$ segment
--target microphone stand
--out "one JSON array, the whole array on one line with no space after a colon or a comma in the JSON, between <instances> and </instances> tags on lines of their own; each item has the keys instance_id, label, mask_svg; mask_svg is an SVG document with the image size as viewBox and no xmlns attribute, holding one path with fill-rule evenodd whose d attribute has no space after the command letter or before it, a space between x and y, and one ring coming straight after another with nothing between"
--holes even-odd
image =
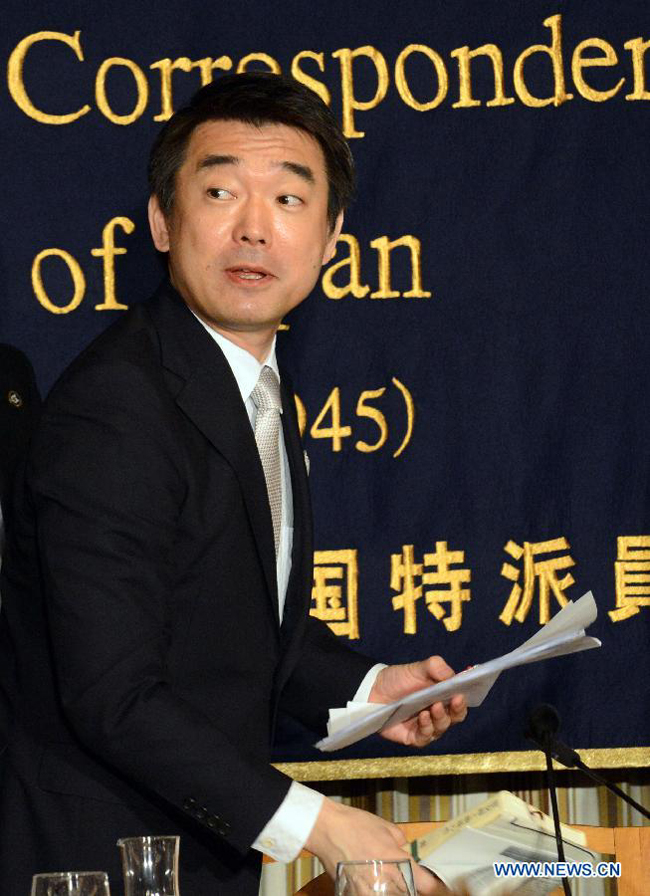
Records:
<instances>
[{"instance_id":1,"label":"microphone stand","mask_svg":"<svg viewBox=\"0 0 650 896\"><path fill-rule=\"evenodd\" d=\"M549 748L552 757L568 768L578 768L598 784L604 786L618 797L633 807L644 817L650 819L650 812L617 786L592 770L584 763L577 752L551 736L549 740Z\"/></svg>"},{"instance_id":2,"label":"microphone stand","mask_svg":"<svg viewBox=\"0 0 650 896\"><path fill-rule=\"evenodd\" d=\"M559 862L566 862L560 824L554 773L552 747L555 733L559 726L559 716L553 707L543 704L535 709L529 716L524 734L544 751L546 762L546 778L550 797L558 857ZM571 896L571 891L568 879L565 875L562 879L562 884L565 896Z\"/></svg>"},{"instance_id":3,"label":"microphone stand","mask_svg":"<svg viewBox=\"0 0 650 896\"><path fill-rule=\"evenodd\" d=\"M553 757L568 768L578 768L597 783L606 787L617 796L632 806L645 817L650 819L650 812L625 793L618 787L591 770L581 759L577 752L555 737L559 728L560 718L556 708L547 704L541 704L530 713L524 735L544 751L546 759L546 773L551 802L559 861L565 862L563 844L560 828L558 807L554 780ZM562 878L565 896L571 896L567 878Z\"/></svg>"},{"instance_id":4,"label":"microphone stand","mask_svg":"<svg viewBox=\"0 0 650 896\"><path fill-rule=\"evenodd\" d=\"M550 742L550 737L546 736L543 748L546 760L546 774L547 782L551 803L558 857L558 861L566 863L562 836L561 832L555 780ZM565 896L571 896L571 891L568 878L566 876L562 878L562 883Z\"/></svg>"}]
</instances>

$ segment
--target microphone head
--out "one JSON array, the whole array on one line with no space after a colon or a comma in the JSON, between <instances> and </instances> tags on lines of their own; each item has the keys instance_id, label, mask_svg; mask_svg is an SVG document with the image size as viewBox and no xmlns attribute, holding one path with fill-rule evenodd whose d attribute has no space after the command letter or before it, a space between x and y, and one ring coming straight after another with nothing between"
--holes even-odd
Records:
<instances>
[{"instance_id":1,"label":"microphone head","mask_svg":"<svg viewBox=\"0 0 650 896\"><path fill-rule=\"evenodd\" d=\"M539 704L529 714L524 732L524 736L536 743L542 745L544 749L557 733L560 723L560 718L556 708L549 704Z\"/></svg>"}]
</instances>

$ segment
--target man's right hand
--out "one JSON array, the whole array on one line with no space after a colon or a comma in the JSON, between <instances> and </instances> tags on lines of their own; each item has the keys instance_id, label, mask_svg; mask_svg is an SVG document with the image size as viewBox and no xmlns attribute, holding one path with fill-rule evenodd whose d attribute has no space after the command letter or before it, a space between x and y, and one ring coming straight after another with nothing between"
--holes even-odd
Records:
<instances>
[{"instance_id":1,"label":"man's right hand","mask_svg":"<svg viewBox=\"0 0 650 896\"><path fill-rule=\"evenodd\" d=\"M318 857L331 877L335 879L337 862L374 859L411 860L404 833L395 825L370 813L338 803L326 798L310 835L305 844L306 849ZM423 896L440 896L447 891L443 884L425 869L411 862L417 892Z\"/></svg>"}]
</instances>

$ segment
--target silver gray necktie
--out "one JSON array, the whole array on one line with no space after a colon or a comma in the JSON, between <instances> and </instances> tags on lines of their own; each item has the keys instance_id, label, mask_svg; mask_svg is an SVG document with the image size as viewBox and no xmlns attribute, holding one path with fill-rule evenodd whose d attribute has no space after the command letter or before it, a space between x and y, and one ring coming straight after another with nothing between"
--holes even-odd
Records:
<instances>
[{"instance_id":1,"label":"silver gray necktie","mask_svg":"<svg viewBox=\"0 0 650 896\"><path fill-rule=\"evenodd\" d=\"M273 525L276 558L279 548L282 514L281 465L279 436L281 401L279 381L274 371L269 366L263 366L257 385L252 391L251 396L258 409L255 424L255 437L265 477Z\"/></svg>"}]
</instances>

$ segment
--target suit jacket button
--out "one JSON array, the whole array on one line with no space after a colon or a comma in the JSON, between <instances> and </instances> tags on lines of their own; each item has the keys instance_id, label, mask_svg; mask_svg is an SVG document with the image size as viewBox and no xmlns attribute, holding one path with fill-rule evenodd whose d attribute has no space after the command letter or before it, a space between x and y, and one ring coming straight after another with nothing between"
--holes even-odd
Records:
<instances>
[{"instance_id":1,"label":"suit jacket button","mask_svg":"<svg viewBox=\"0 0 650 896\"><path fill-rule=\"evenodd\" d=\"M200 821L204 821L210 815L205 807L200 807L195 812L195 817Z\"/></svg>"},{"instance_id":2,"label":"suit jacket button","mask_svg":"<svg viewBox=\"0 0 650 896\"><path fill-rule=\"evenodd\" d=\"M183 808L187 811L191 811L195 808L197 804L195 799L191 797L186 797L183 803Z\"/></svg>"}]
</instances>

